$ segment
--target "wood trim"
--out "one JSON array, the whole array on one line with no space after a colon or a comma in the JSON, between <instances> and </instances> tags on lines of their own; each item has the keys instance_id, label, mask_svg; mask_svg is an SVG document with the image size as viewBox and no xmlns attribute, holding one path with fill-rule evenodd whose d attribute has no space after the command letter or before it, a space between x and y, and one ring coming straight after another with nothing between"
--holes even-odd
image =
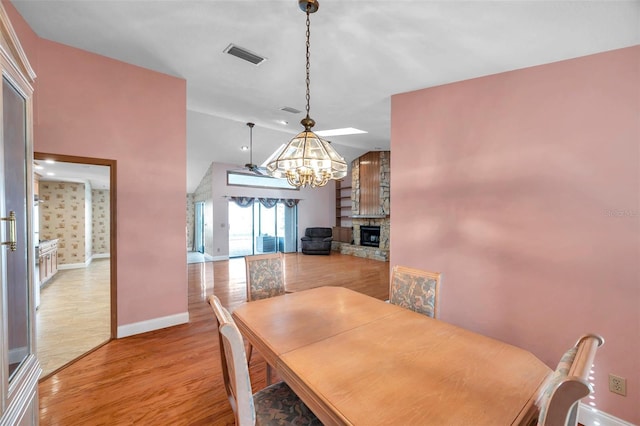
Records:
<instances>
[{"instance_id":1,"label":"wood trim","mask_svg":"<svg viewBox=\"0 0 640 426\"><path fill-rule=\"evenodd\" d=\"M35 72L31 66L28 59L14 30L4 6L0 2L0 30L2 34L2 38L10 44L6 45L3 42L1 47L4 54L12 56L12 64L29 85L35 80L36 76Z\"/></svg>"},{"instance_id":2,"label":"wood trim","mask_svg":"<svg viewBox=\"0 0 640 426\"><path fill-rule=\"evenodd\" d=\"M117 161L115 160L89 157L85 157L50 153L34 152L34 160L40 160L51 159L55 161L102 166L110 166L110 251L110 306L111 314L110 339L115 339L117 336L117 235Z\"/></svg>"},{"instance_id":3,"label":"wood trim","mask_svg":"<svg viewBox=\"0 0 640 426\"><path fill-rule=\"evenodd\" d=\"M111 223L110 230L110 258L111 302L111 339L116 338L117 326L118 326L117 317L117 251L117 160L110 160L110 219Z\"/></svg>"},{"instance_id":4,"label":"wood trim","mask_svg":"<svg viewBox=\"0 0 640 426\"><path fill-rule=\"evenodd\" d=\"M40 382L48 379L59 372L63 370L70 365L90 355L107 344L111 341L109 340L103 342L92 348L88 351L76 358L62 365L56 369L49 373L40 377L38 381Z\"/></svg>"},{"instance_id":5,"label":"wood trim","mask_svg":"<svg viewBox=\"0 0 640 426\"><path fill-rule=\"evenodd\" d=\"M380 152L369 152L360 157L359 174L360 195L359 214L364 215L380 214Z\"/></svg>"}]
</instances>

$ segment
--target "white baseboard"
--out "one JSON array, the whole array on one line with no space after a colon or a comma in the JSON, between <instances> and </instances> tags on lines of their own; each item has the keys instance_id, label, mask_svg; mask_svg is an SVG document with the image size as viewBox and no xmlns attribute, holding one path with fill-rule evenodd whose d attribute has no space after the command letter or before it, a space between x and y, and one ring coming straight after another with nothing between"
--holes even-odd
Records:
<instances>
[{"instance_id":1,"label":"white baseboard","mask_svg":"<svg viewBox=\"0 0 640 426\"><path fill-rule=\"evenodd\" d=\"M58 270L79 269L86 268L90 265L91 261L91 259L88 260L82 263L64 264L58 264L57 268Z\"/></svg>"},{"instance_id":2,"label":"white baseboard","mask_svg":"<svg viewBox=\"0 0 640 426\"><path fill-rule=\"evenodd\" d=\"M93 259L104 258L110 258L110 254L108 253L103 253L99 254L95 254L90 258L86 261L84 263L64 264L58 264L58 270L76 269L80 269L89 267L89 266L93 260Z\"/></svg>"},{"instance_id":3,"label":"white baseboard","mask_svg":"<svg viewBox=\"0 0 640 426\"><path fill-rule=\"evenodd\" d=\"M633 424L625 421L605 412L591 407L583 403L580 403L578 414L578 422L586 426L634 426Z\"/></svg>"},{"instance_id":4,"label":"white baseboard","mask_svg":"<svg viewBox=\"0 0 640 426\"><path fill-rule=\"evenodd\" d=\"M216 261L229 260L229 256L228 255L226 256L212 256L213 261Z\"/></svg>"},{"instance_id":5,"label":"white baseboard","mask_svg":"<svg viewBox=\"0 0 640 426\"><path fill-rule=\"evenodd\" d=\"M125 325L117 327L117 338L121 338L143 333L169 327L182 324L189 322L189 313L187 312L167 316Z\"/></svg>"}]
</instances>

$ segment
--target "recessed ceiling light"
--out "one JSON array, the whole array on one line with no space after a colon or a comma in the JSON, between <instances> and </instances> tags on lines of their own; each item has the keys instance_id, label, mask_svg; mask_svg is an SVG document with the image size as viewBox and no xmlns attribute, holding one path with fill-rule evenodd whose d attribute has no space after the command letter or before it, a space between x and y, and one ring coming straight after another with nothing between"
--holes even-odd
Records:
<instances>
[{"instance_id":1,"label":"recessed ceiling light","mask_svg":"<svg viewBox=\"0 0 640 426\"><path fill-rule=\"evenodd\" d=\"M46 172L47 176L55 176L55 173L51 172L47 172L47 174Z\"/></svg>"},{"instance_id":2,"label":"recessed ceiling light","mask_svg":"<svg viewBox=\"0 0 640 426\"><path fill-rule=\"evenodd\" d=\"M33 167L37 170L43 170L44 168L44 167L40 165L36 165Z\"/></svg>"},{"instance_id":3,"label":"recessed ceiling light","mask_svg":"<svg viewBox=\"0 0 640 426\"><path fill-rule=\"evenodd\" d=\"M348 135L368 133L367 131L360 130L355 128L349 127L350 128L329 129L331 130L317 131L315 132L317 135L325 137L336 136Z\"/></svg>"},{"instance_id":4,"label":"recessed ceiling light","mask_svg":"<svg viewBox=\"0 0 640 426\"><path fill-rule=\"evenodd\" d=\"M55 161L51 159L46 159L45 162L49 164L55 164Z\"/></svg>"},{"instance_id":5,"label":"recessed ceiling light","mask_svg":"<svg viewBox=\"0 0 640 426\"><path fill-rule=\"evenodd\" d=\"M249 147L247 146L241 146L241 150L244 151L248 151L249 149Z\"/></svg>"},{"instance_id":6,"label":"recessed ceiling light","mask_svg":"<svg viewBox=\"0 0 640 426\"><path fill-rule=\"evenodd\" d=\"M288 121L284 120L275 120L275 122L281 125L288 125Z\"/></svg>"}]
</instances>

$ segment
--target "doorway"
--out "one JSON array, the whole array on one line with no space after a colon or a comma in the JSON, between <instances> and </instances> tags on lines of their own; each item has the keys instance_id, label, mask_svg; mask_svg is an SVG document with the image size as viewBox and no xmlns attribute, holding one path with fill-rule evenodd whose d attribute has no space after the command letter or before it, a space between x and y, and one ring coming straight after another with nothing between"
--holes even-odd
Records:
<instances>
[{"instance_id":1,"label":"doorway","mask_svg":"<svg viewBox=\"0 0 640 426\"><path fill-rule=\"evenodd\" d=\"M297 252L297 205L287 206L284 202L273 199L266 199L252 202L248 205L240 206L234 201L229 201L228 209L229 225L229 258L272 252Z\"/></svg>"},{"instance_id":2,"label":"doorway","mask_svg":"<svg viewBox=\"0 0 640 426\"><path fill-rule=\"evenodd\" d=\"M36 311L36 330L37 354L43 369L42 379L63 368L68 364L95 350L115 337L117 328L116 281L117 260L116 255L116 161L112 160L41 153L35 152L34 157L34 173L39 184L37 205L33 210L39 214L39 231L40 247L46 247L53 242L57 249L57 264L46 258L51 263L44 268L46 274L57 266L57 271L49 277L40 277L38 288L40 295L39 306Z\"/></svg>"},{"instance_id":3,"label":"doorway","mask_svg":"<svg viewBox=\"0 0 640 426\"><path fill-rule=\"evenodd\" d=\"M204 208L205 204L202 200L198 202L195 202L195 220L194 229L194 249L196 252L203 253L205 252L204 239L205 225Z\"/></svg>"}]
</instances>

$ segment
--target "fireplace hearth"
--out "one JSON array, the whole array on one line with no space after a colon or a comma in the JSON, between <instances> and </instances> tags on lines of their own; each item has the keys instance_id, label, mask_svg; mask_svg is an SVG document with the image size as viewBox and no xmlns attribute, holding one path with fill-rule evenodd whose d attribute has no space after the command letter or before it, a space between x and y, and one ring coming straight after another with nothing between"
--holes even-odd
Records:
<instances>
[{"instance_id":1,"label":"fireplace hearth","mask_svg":"<svg viewBox=\"0 0 640 426\"><path fill-rule=\"evenodd\" d=\"M379 247L380 241L380 226L360 226L360 242L362 246Z\"/></svg>"}]
</instances>

